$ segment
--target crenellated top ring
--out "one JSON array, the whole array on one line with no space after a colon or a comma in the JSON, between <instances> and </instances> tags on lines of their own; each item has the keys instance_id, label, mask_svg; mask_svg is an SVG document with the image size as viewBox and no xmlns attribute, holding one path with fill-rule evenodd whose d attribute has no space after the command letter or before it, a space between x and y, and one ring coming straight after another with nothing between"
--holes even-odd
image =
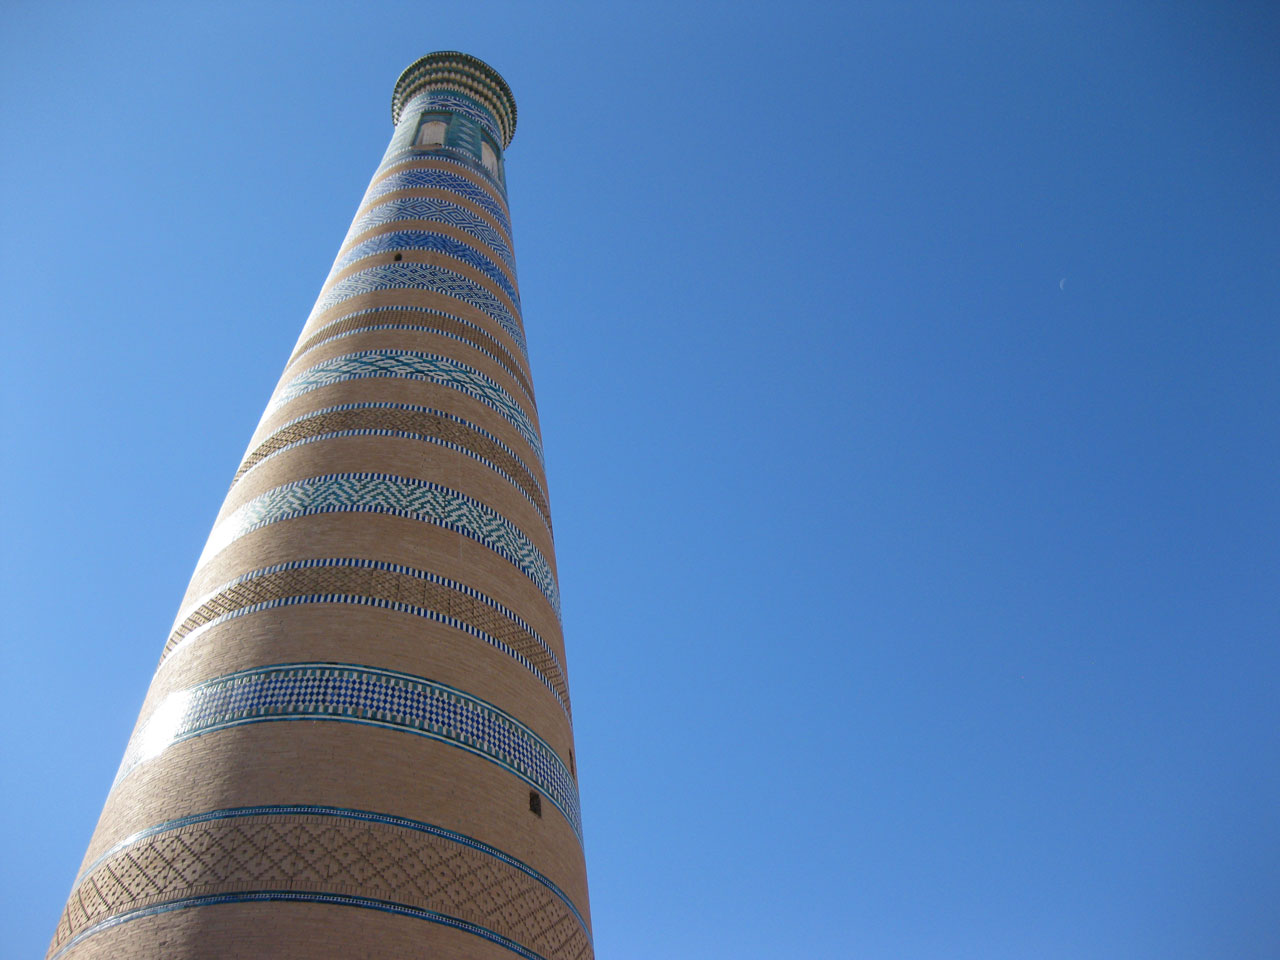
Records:
<instances>
[{"instance_id":1,"label":"crenellated top ring","mask_svg":"<svg viewBox=\"0 0 1280 960\"><path fill-rule=\"evenodd\" d=\"M413 63L401 75L395 85L392 101L392 121L398 125L402 108L414 95L431 90L449 90L461 93L480 102L493 114L502 134L504 150L510 143L516 127L516 106L513 94L506 82L496 70L477 58L457 51L438 51L426 55Z\"/></svg>"}]
</instances>

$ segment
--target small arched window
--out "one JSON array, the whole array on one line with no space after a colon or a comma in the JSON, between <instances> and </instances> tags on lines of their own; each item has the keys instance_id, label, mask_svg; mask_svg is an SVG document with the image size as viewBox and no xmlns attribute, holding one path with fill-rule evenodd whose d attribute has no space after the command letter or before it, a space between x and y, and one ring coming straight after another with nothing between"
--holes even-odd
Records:
<instances>
[{"instance_id":1,"label":"small arched window","mask_svg":"<svg viewBox=\"0 0 1280 960\"><path fill-rule=\"evenodd\" d=\"M481 161L486 170L496 179L498 178L498 161L496 152L487 141L481 141Z\"/></svg>"},{"instance_id":2,"label":"small arched window","mask_svg":"<svg viewBox=\"0 0 1280 960\"><path fill-rule=\"evenodd\" d=\"M446 121L435 119L424 121L420 127L414 146L427 148L444 146L447 125Z\"/></svg>"}]
</instances>

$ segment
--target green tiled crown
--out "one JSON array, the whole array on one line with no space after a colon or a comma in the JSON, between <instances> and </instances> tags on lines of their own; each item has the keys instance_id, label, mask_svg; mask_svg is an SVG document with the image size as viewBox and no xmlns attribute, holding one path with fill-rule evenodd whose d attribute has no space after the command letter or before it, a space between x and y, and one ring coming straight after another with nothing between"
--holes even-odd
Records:
<instances>
[{"instance_id":1,"label":"green tiled crown","mask_svg":"<svg viewBox=\"0 0 1280 960\"><path fill-rule=\"evenodd\" d=\"M416 61L403 72L395 85L392 102L392 120L398 124L403 106L415 95L429 90L449 90L459 92L478 101L490 110L497 122L502 134L504 150L510 143L516 127L516 105L512 92L503 78L492 67L475 57L455 51L439 51L428 54Z\"/></svg>"}]
</instances>

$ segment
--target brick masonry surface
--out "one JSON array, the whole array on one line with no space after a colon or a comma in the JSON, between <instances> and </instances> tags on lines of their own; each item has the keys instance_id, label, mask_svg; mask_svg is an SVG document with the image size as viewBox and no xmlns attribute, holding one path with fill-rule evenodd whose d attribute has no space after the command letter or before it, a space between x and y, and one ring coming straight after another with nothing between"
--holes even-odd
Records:
<instances>
[{"instance_id":1,"label":"brick masonry surface","mask_svg":"<svg viewBox=\"0 0 1280 960\"><path fill-rule=\"evenodd\" d=\"M238 468L169 635L142 711L50 946L55 960L226 957L300 958L370 956L588 960L592 945L568 683L541 433L529 369L506 194L504 157L516 124L515 102L501 77L475 58L446 51L422 58L403 73L393 93L394 132Z\"/></svg>"}]
</instances>

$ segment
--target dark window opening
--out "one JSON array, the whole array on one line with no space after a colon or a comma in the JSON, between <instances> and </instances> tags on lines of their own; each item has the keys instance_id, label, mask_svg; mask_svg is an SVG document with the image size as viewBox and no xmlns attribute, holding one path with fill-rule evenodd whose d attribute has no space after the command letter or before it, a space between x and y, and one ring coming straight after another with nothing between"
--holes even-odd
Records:
<instances>
[{"instance_id":1,"label":"dark window opening","mask_svg":"<svg viewBox=\"0 0 1280 960\"><path fill-rule=\"evenodd\" d=\"M542 815L542 798L538 792L531 790L529 794L529 810L540 818Z\"/></svg>"}]
</instances>

